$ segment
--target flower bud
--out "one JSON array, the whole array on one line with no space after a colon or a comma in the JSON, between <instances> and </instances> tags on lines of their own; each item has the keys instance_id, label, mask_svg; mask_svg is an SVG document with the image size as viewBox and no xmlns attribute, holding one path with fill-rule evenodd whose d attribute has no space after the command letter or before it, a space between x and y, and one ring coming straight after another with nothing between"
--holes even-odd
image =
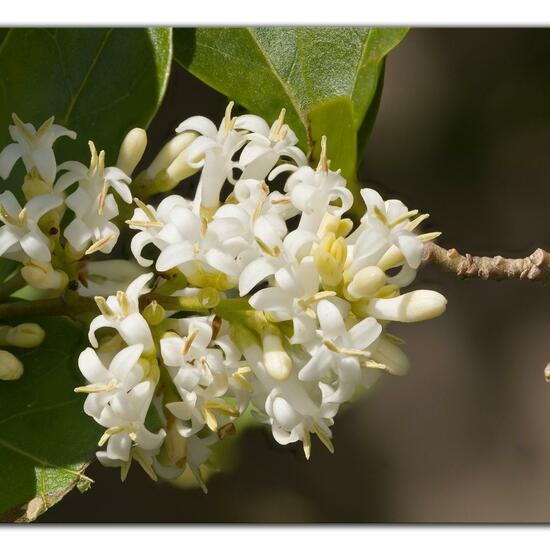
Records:
<instances>
[{"instance_id":1,"label":"flower bud","mask_svg":"<svg viewBox=\"0 0 550 550\"><path fill-rule=\"evenodd\" d=\"M24 182L22 186L22 190L26 199L29 200L37 196L48 194L52 191L52 186L50 185L40 178L38 174L34 174L34 170L33 173L25 175Z\"/></svg>"},{"instance_id":2,"label":"flower bud","mask_svg":"<svg viewBox=\"0 0 550 550\"><path fill-rule=\"evenodd\" d=\"M143 310L142 315L145 319L149 325L154 326L160 324L164 320L165 316L165 311L163 307L159 305L155 299L147 305Z\"/></svg>"},{"instance_id":3,"label":"flower bud","mask_svg":"<svg viewBox=\"0 0 550 550\"><path fill-rule=\"evenodd\" d=\"M401 250L396 246L392 245L386 252L378 262L378 266L381 270L385 271L394 267L404 262L405 258Z\"/></svg>"},{"instance_id":4,"label":"flower bud","mask_svg":"<svg viewBox=\"0 0 550 550\"><path fill-rule=\"evenodd\" d=\"M446 298L438 292L427 290L416 290L394 298L375 298L370 301L367 307L367 313L372 316L378 319L384 320L406 322L414 322L426 320L434 318L440 315L445 311L447 302Z\"/></svg>"},{"instance_id":5,"label":"flower bud","mask_svg":"<svg viewBox=\"0 0 550 550\"><path fill-rule=\"evenodd\" d=\"M292 361L290 357L283 347L281 339L278 335L270 333L265 333L262 338L263 344L263 358L266 369L269 375L276 380L283 381L289 377L292 369Z\"/></svg>"},{"instance_id":6,"label":"flower bud","mask_svg":"<svg viewBox=\"0 0 550 550\"><path fill-rule=\"evenodd\" d=\"M146 171L146 174L149 179L155 179L157 175L166 170L185 149L194 141L197 136L196 132L183 132L172 139L162 148Z\"/></svg>"},{"instance_id":7,"label":"flower bud","mask_svg":"<svg viewBox=\"0 0 550 550\"><path fill-rule=\"evenodd\" d=\"M59 270L55 270L51 264L40 263L36 262L29 262L21 269L21 273L26 282L30 284L33 287L39 289L62 289L66 287L69 279L66 273Z\"/></svg>"},{"instance_id":8,"label":"flower bud","mask_svg":"<svg viewBox=\"0 0 550 550\"><path fill-rule=\"evenodd\" d=\"M372 359L375 361L385 365L391 374L399 376L405 375L409 371L410 365L408 358L401 348L384 336L380 337L374 350L372 353Z\"/></svg>"},{"instance_id":9,"label":"flower bud","mask_svg":"<svg viewBox=\"0 0 550 550\"><path fill-rule=\"evenodd\" d=\"M15 380L19 379L23 374L24 370L23 365L20 360L11 353L4 350L0 350L0 380L8 381Z\"/></svg>"},{"instance_id":10,"label":"flower bud","mask_svg":"<svg viewBox=\"0 0 550 550\"><path fill-rule=\"evenodd\" d=\"M45 331L36 323L23 323L14 327L4 326L0 326L0 345L5 345L26 348L32 348L40 345L44 339L45 335Z\"/></svg>"},{"instance_id":11,"label":"flower bud","mask_svg":"<svg viewBox=\"0 0 550 550\"><path fill-rule=\"evenodd\" d=\"M119 168L127 175L131 175L134 170L141 159L145 150L147 143L147 135L144 129L138 128L134 128L127 134L122 143L120 149L116 165Z\"/></svg>"},{"instance_id":12,"label":"flower bud","mask_svg":"<svg viewBox=\"0 0 550 550\"><path fill-rule=\"evenodd\" d=\"M355 300L374 295L386 284L386 275L379 267L373 266L368 266L357 272L350 283L347 288L347 293L350 299Z\"/></svg>"},{"instance_id":13,"label":"flower bud","mask_svg":"<svg viewBox=\"0 0 550 550\"><path fill-rule=\"evenodd\" d=\"M314 250L313 254L315 265L324 285L332 287L337 286L340 282L342 278L342 274L347 255L347 249L345 241L343 237L336 238L335 232L327 232L318 247Z\"/></svg>"}]
</instances>

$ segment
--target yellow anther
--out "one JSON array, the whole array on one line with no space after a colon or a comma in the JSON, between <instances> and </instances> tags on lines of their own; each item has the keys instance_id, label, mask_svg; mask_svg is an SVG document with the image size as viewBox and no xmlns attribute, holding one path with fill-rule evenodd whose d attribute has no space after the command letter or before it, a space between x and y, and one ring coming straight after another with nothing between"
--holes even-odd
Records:
<instances>
[{"instance_id":1,"label":"yellow anther","mask_svg":"<svg viewBox=\"0 0 550 550\"><path fill-rule=\"evenodd\" d=\"M199 332L198 329L194 329L184 340L184 344L182 350L182 354L185 355L189 352L193 343Z\"/></svg>"},{"instance_id":2,"label":"yellow anther","mask_svg":"<svg viewBox=\"0 0 550 550\"><path fill-rule=\"evenodd\" d=\"M89 255L99 250L113 239L115 235L114 234L110 234L110 235L100 239L94 243L85 251L85 255Z\"/></svg>"},{"instance_id":3,"label":"yellow anther","mask_svg":"<svg viewBox=\"0 0 550 550\"><path fill-rule=\"evenodd\" d=\"M224 134L226 138L234 127L236 119L231 117L232 110L234 106L234 102L232 100L227 106L225 111L224 122Z\"/></svg>"},{"instance_id":4,"label":"yellow anther","mask_svg":"<svg viewBox=\"0 0 550 550\"><path fill-rule=\"evenodd\" d=\"M422 214L413 220L410 221L406 228L407 230L411 231L413 230L424 221L430 217L430 215L426 213L427 214Z\"/></svg>"},{"instance_id":5,"label":"yellow anther","mask_svg":"<svg viewBox=\"0 0 550 550\"><path fill-rule=\"evenodd\" d=\"M92 176L96 169L97 168L98 160L97 150L94 143L90 140L88 143L91 155L90 166L89 165L88 176Z\"/></svg>"},{"instance_id":6,"label":"yellow anther","mask_svg":"<svg viewBox=\"0 0 550 550\"><path fill-rule=\"evenodd\" d=\"M101 296L96 296L94 299L100 311L104 316L108 318L112 318L117 317L115 313L108 304L105 298Z\"/></svg>"},{"instance_id":7,"label":"yellow anther","mask_svg":"<svg viewBox=\"0 0 550 550\"><path fill-rule=\"evenodd\" d=\"M327 173L329 168L329 163L327 160L327 137L322 135L321 142L321 151L319 161L317 168L317 172L323 172Z\"/></svg>"},{"instance_id":8,"label":"yellow anther","mask_svg":"<svg viewBox=\"0 0 550 550\"><path fill-rule=\"evenodd\" d=\"M314 432L329 451L330 453L334 453L334 448L333 444L331 440L326 433L325 433L317 422L312 422L312 429Z\"/></svg>"},{"instance_id":9,"label":"yellow anther","mask_svg":"<svg viewBox=\"0 0 550 550\"><path fill-rule=\"evenodd\" d=\"M139 199L140 198L135 197L134 200L135 204L144 212L148 219L152 222L158 222L158 220L155 215L151 208Z\"/></svg>"},{"instance_id":10,"label":"yellow anther","mask_svg":"<svg viewBox=\"0 0 550 550\"><path fill-rule=\"evenodd\" d=\"M130 312L130 306L127 295L124 291L119 290L116 294L117 300L119 304L122 313L124 317L128 316Z\"/></svg>"},{"instance_id":11,"label":"yellow anther","mask_svg":"<svg viewBox=\"0 0 550 550\"><path fill-rule=\"evenodd\" d=\"M400 216L391 222L388 226L389 228L393 228L400 224L408 219L412 218L418 214L418 210L413 210L405 213Z\"/></svg>"},{"instance_id":12,"label":"yellow anther","mask_svg":"<svg viewBox=\"0 0 550 550\"><path fill-rule=\"evenodd\" d=\"M12 118L16 127L23 133L28 140L33 140L35 136L34 136L30 133L21 119L14 113L12 113Z\"/></svg>"},{"instance_id":13,"label":"yellow anther","mask_svg":"<svg viewBox=\"0 0 550 550\"><path fill-rule=\"evenodd\" d=\"M324 339L323 344L331 351L345 355L353 357L364 357L369 358L372 354L368 351L351 348L340 347L335 344L330 340Z\"/></svg>"},{"instance_id":14,"label":"yellow anther","mask_svg":"<svg viewBox=\"0 0 550 550\"><path fill-rule=\"evenodd\" d=\"M288 126L283 129L285 115L286 113L286 108L282 108L280 114L269 135L269 139L276 142L282 140L286 135L288 130Z\"/></svg>"}]
</instances>

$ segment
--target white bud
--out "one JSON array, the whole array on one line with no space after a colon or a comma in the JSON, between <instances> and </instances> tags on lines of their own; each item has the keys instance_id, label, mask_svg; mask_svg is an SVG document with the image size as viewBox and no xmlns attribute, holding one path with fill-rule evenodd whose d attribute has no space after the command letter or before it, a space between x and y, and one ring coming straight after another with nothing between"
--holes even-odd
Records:
<instances>
[{"instance_id":1,"label":"white bud","mask_svg":"<svg viewBox=\"0 0 550 550\"><path fill-rule=\"evenodd\" d=\"M386 277L384 272L379 267L373 266L369 266L362 269L357 273L355 275L347 288L347 292L350 298L355 300L376 294L386 283Z\"/></svg>"},{"instance_id":2,"label":"white bud","mask_svg":"<svg viewBox=\"0 0 550 550\"><path fill-rule=\"evenodd\" d=\"M0 327L0 344L24 348L32 348L40 345L44 339L45 335L45 331L36 323L23 323L14 327L4 326Z\"/></svg>"},{"instance_id":3,"label":"white bud","mask_svg":"<svg viewBox=\"0 0 550 550\"><path fill-rule=\"evenodd\" d=\"M170 181L178 183L183 180L197 172L197 168L193 168L188 164L186 156L186 151L184 150L176 157L166 170L166 176Z\"/></svg>"},{"instance_id":4,"label":"white bud","mask_svg":"<svg viewBox=\"0 0 550 550\"><path fill-rule=\"evenodd\" d=\"M147 135L144 129L138 128L134 128L127 134L122 143L120 149L116 165L119 168L128 175L132 174L143 155L147 144Z\"/></svg>"},{"instance_id":5,"label":"white bud","mask_svg":"<svg viewBox=\"0 0 550 550\"><path fill-rule=\"evenodd\" d=\"M434 318L440 315L445 311L447 302L446 298L438 292L427 290L416 290L394 298L375 298L370 301L367 308L367 313L372 316L378 319L391 321L410 322L414 322L426 320Z\"/></svg>"},{"instance_id":6,"label":"white bud","mask_svg":"<svg viewBox=\"0 0 550 550\"><path fill-rule=\"evenodd\" d=\"M151 179L154 179L160 172L165 171L180 154L194 141L197 136L196 132L185 132L176 136L163 147L146 171L147 176Z\"/></svg>"},{"instance_id":7,"label":"white bud","mask_svg":"<svg viewBox=\"0 0 550 550\"><path fill-rule=\"evenodd\" d=\"M392 268L404 262L405 258L401 250L396 246L392 245L386 252L378 262L378 267L384 271Z\"/></svg>"},{"instance_id":8,"label":"white bud","mask_svg":"<svg viewBox=\"0 0 550 550\"><path fill-rule=\"evenodd\" d=\"M290 357L283 347L281 339L278 335L270 333L263 334L263 358L266 369L270 376L276 380L283 381L289 377L292 369L292 361Z\"/></svg>"},{"instance_id":9,"label":"white bud","mask_svg":"<svg viewBox=\"0 0 550 550\"><path fill-rule=\"evenodd\" d=\"M0 350L0 380L8 381L15 380L19 379L23 374L24 370L23 365L20 360L11 353L4 350Z\"/></svg>"},{"instance_id":10,"label":"white bud","mask_svg":"<svg viewBox=\"0 0 550 550\"><path fill-rule=\"evenodd\" d=\"M27 283L28 283L33 287L39 289L62 289L66 287L68 283L68 277L65 272L59 270L55 270L51 264L47 264L35 262L30 262L21 268L21 274Z\"/></svg>"},{"instance_id":11,"label":"white bud","mask_svg":"<svg viewBox=\"0 0 550 550\"><path fill-rule=\"evenodd\" d=\"M410 365L408 358L401 348L383 336L378 339L377 344L372 354L372 359L375 361L385 365L390 373L394 375L401 376L405 375L409 371Z\"/></svg>"}]
</instances>

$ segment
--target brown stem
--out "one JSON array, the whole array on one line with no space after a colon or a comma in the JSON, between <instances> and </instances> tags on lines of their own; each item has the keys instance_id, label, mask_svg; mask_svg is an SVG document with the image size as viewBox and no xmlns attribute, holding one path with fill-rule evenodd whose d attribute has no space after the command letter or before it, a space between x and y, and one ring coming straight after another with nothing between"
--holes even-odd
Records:
<instances>
[{"instance_id":1,"label":"brown stem","mask_svg":"<svg viewBox=\"0 0 550 550\"><path fill-rule=\"evenodd\" d=\"M523 258L503 258L502 256L488 257L473 256L469 254L462 255L454 248L447 250L433 243L427 243L424 249L423 263L436 265L445 271L452 273L461 278L479 278L485 280L493 280L498 281L502 280L521 279L544 282L550 281L550 253L540 248L534 251L530 256Z\"/></svg>"}]
</instances>

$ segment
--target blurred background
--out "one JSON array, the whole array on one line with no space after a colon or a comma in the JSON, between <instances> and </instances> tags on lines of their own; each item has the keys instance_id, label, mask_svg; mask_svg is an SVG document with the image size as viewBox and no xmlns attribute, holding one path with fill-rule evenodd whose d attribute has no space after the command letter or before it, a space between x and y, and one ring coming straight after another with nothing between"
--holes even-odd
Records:
<instances>
[{"instance_id":1,"label":"blurred background","mask_svg":"<svg viewBox=\"0 0 550 550\"><path fill-rule=\"evenodd\" d=\"M84 496L75 491L40 518L41 522L550 522L550 387L544 382L543 369L550 360L550 289L528 282L461 281L430 267L420 271L413 288L429 288L445 293L449 300L447 313L436 321L394 327L393 332L404 338L413 369L405 378L384 378L367 397L339 413L334 428L335 456L316 441L309 464L298 446L278 447L262 428L244 432L239 449L240 458L233 471L214 476L208 481L209 494L152 482L134 465L124 486L120 483L118 470L93 465L87 472L96 482ZM550 247L550 29L413 29L388 60L380 112L360 172L360 178L388 198L400 198L410 207L432 214L426 228L443 231L439 244L473 254L526 256L538 246ZM157 151L181 120L193 114L202 114L219 121L227 100L175 65L165 102L151 128L151 141Z\"/></svg>"}]
</instances>

